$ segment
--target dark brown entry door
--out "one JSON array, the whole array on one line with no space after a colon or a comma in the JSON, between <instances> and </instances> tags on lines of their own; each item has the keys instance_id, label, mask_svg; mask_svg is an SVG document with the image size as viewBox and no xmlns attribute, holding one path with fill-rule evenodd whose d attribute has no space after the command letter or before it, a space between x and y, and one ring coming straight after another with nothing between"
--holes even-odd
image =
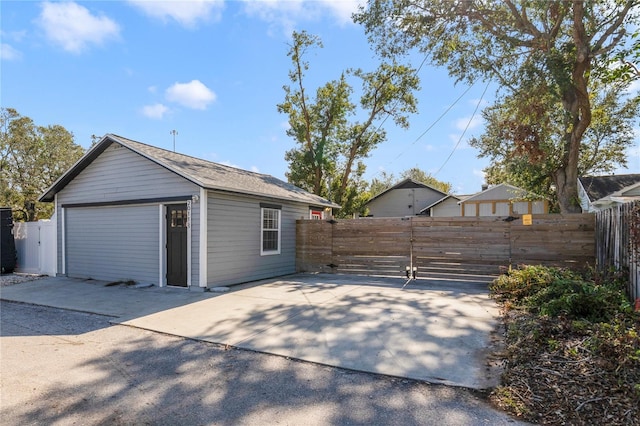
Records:
<instances>
[{"instance_id":1,"label":"dark brown entry door","mask_svg":"<svg viewBox=\"0 0 640 426\"><path fill-rule=\"evenodd\" d=\"M176 286L187 286L187 222L188 218L187 207L185 203L178 205L167 205L167 230L166 234L167 242L167 276L167 285Z\"/></svg>"}]
</instances>

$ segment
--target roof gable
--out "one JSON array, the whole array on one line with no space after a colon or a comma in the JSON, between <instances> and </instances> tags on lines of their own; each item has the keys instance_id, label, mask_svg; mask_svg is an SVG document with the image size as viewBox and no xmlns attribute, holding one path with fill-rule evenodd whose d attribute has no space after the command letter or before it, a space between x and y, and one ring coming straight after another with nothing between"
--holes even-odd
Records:
<instances>
[{"instance_id":1,"label":"roof gable","mask_svg":"<svg viewBox=\"0 0 640 426\"><path fill-rule=\"evenodd\" d=\"M40 201L53 201L55 194L60 191L112 144L117 143L205 189L259 196L305 203L322 206L339 208L339 206L293 185L269 175L252 172L177 153L135 141L112 134L108 134L99 142L95 145L40 197Z\"/></svg>"},{"instance_id":2,"label":"roof gable","mask_svg":"<svg viewBox=\"0 0 640 426\"><path fill-rule=\"evenodd\" d=\"M430 209L450 199L456 201L454 202L458 203L462 200L458 196L452 195L448 195L436 201L430 205L424 208L420 211L420 215L429 209Z\"/></svg>"},{"instance_id":3,"label":"roof gable","mask_svg":"<svg viewBox=\"0 0 640 426\"><path fill-rule=\"evenodd\" d=\"M598 200L614 194L637 183L640 183L640 174L626 174L627 175L592 176L580 177L579 181L583 188L590 202Z\"/></svg>"},{"instance_id":4,"label":"roof gable","mask_svg":"<svg viewBox=\"0 0 640 426\"><path fill-rule=\"evenodd\" d=\"M393 190L400 189L405 189L420 188L429 189L437 193L442 195L442 197L446 197L448 194L421 182L416 181L410 178L408 178L401 181L395 185L380 193L368 200L366 204L368 204L377 199L383 196Z\"/></svg>"},{"instance_id":5,"label":"roof gable","mask_svg":"<svg viewBox=\"0 0 640 426\"><path fill-rule=\"evenodd\" d=\"M459 204L462 204L468 201L489 201L504 200L506 194L509 200L523 198L529 195L532 195L525 190L506 183L502 183L470 196L460 201Z\"/></svg>"}]
</instances>

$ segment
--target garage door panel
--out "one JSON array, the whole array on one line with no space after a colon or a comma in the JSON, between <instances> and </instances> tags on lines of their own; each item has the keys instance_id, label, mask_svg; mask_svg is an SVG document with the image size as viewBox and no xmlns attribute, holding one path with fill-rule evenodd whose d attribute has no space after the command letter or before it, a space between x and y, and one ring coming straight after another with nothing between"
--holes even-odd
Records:
<instances>
[{"instance_id":1,"label":"garage door panel","mask_svg":"<svg viewBox=\"0 0 640 426\"><path fill-rule=\"evenodd\" d=\"M66 211L66 242L67 274L71 277L91 278L110 281L125 280L157 283L159 266L159 229L158 206L129 206L86 208L71 208Z\"/></svg>"}]
</instances>

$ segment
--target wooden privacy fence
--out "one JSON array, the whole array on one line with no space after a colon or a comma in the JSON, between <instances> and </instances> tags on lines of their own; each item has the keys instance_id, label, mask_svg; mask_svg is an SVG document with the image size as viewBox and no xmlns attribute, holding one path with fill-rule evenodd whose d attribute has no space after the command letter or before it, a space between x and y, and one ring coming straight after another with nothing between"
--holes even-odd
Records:
<instances>
[{"instance_id":1,"label":"wooden privacy fence","mask_svg":"<svg viewBox=\"0 0 640 426\"><path fill-rule=\"evenodd\" d=\"M407 267L418 267L418 276L435 278L463 274L490 276L500 273L500 269L519 264L537 264L579 267L595 263L594 214L581 214L569 215L549 214L545 215L533 215L532 225L523 225L521 218L471 217L438 218L434 217L374 218L330 221L308 220L297 220L297 270L303 272L334 272L374 275L403 276Z\"/></svg>"},{"instance_id":2,"label":"wooden privacy fence","mask_svg":"<svg viewBox=\"0 0 640 426\"><path fill-rule=\"evenodd\" d=\"M640 200L616 206L596 213L597 262L600 269L605 270L613 269L628 273L628 282L627 293L631 301L639 300L640 296Z\"/></svg>"}]
</instances>

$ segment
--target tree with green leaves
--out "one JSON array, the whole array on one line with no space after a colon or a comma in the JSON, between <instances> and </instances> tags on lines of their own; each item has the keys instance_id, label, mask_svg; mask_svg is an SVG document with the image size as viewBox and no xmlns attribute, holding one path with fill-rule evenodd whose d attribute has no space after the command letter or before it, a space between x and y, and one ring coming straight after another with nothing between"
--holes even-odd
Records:
<instances>
[{"instance_id":1,"label":"tree with green leaves","mask_svg":"<svg viewBox=\"0 0 640 426\"><path fill-rule=\"evenodd\" d=\"M389 116L397 126L408 128L407 114L416 112L416 100L412 93L418 89L419 81L412 68L394 63L382 63L375 72L365 72L360 69L350 69L342 73L339 79L330 81L316 90L313 98L304 78L310 65L304 57L310 49L322 47L321 39L304 32L294 32L288 55L292 61L293 67L289 74L291 85L284 85L285 100L277 106L279 112L288 115L289 128L286 133L295 140L297 146L286 153L285 158L289 162L288 181L318 195L324 196L341 205L340 216L346 216L359 211L366 200L366 182L362 179L365 169L364 160L377 145L386 140L386 132L381 127L384 120ZM351 99L354 91L348 80L349 76L361 81L361 95L358 106ZM356 121L356 115L363 119Z\"/></svg>"},{"instance_id":2,"label":"tree with green leaves","mask_svg":"<svg viewBox=\"0 0 640 426\"><path fill-rule=\"evenodd\" d=\"M1 108L0 116L0 205L12 207L15 220L31 221L51 217L53 206L49 203L36 202L40 195L60 176L84 154L84 148L74 143L74 135L60 125L36 126L31 118L22 116L13 108Z\"/></svg>"},{"instance_id":3,"label":"tree with green leaves","mask_svg":"<svg viewBox=\"0 0 640 426\"><path fill-rule=\"evenodd\" d=\"M489 2L469 0L419 0L410 2L398 0L373 0L355 16L355 21L363 24L370 38L384 57L396 57L417 48L429 57L435 65L447 67L450 75L461 81L491 80L498 83L501 92L496 107L508 111L508 115L521 123L514 127L514 120L507 120L501 132L517 138L500 140L511 148L500 160L507 166L513 160L517 165L522 163L522 156L511 156L514 151L533 158L555 158L545 165L547 178L555 185L560 212L579 212L577 184L583 152L591 150L589 132L594 124L594 90L613 82L625 89L640 76L633 62L637 57L640 46L631 32L640 22L639 0L583 0L515 1ZM502 124L497 121L491 124L496 128Z\"/></svg>"},{"instance_id":4,"label":"tree with green leaves","mask_svg":"<svg viewBox=\"0 0 640 426\"><path fill-rule=\"evenodd\" d=\"M452 188L451 183L438 180L429 173L417 167L413 167L402 172L399 179L396 178L393 173L382 172L379 177L373 178L369 185L369 193L371 198L383 192L397 184L399 180L410 179L425 184L446 193L450 193Z\"/></svg>"},{"instance_id":5,"label":"tree with green leaves","mask_svg":"<svg viewBox=\"0 0 640 426\"><path fill-rule=\"evenodd\" d=\"M482 112L486 123L486 131L481 137L470 140L469 144L479 149L479 156L491 158L491 164L485 170L486 181L490 184L506 182L522 188L536 194L549 194L552 211L559 209L554 187L553 172L562 162L562 123L561 110L545 109L538 109L539 114L531 114L536 119L531 123L531 117L518 116L518 112L522 110L522 105L515 105L523 100L505 98ZM633 145L635 136L633 125L640 113L640 95L631 95L614 83L591 91L592 121L584 136L578 164L578 176L613 173L616 166L626 166L626 150ZM513 141L513 144L504 144L505 140Z\"/></svg>"}]
</instances>

